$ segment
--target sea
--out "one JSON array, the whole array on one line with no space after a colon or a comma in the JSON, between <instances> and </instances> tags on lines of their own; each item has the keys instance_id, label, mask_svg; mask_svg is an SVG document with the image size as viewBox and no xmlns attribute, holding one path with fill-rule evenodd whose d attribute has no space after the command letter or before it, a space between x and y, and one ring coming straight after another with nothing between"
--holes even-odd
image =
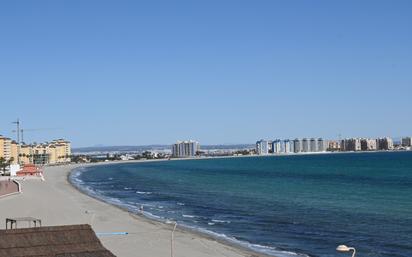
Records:
<instances>
[{"instance_id":1,"label":"sea","mask_svg":"<svg viewBox=\"0 0 412 257\"><path fill-rule=\"evenodd\" d=\"M70 180L76 187L94 197L137 213L142 208L145 216L164 222L175 221L179 226L198 231L220 239L246 247L254 251L280 257L299 256L351 256L336 252L337 245L343 244L357 248L357 256L390 257L412 257L412 151L397 152L351 153L298 155L233 158L222 158L131 163L122 163L78 168L71 173Z\"/></svg>"}]
</instances>

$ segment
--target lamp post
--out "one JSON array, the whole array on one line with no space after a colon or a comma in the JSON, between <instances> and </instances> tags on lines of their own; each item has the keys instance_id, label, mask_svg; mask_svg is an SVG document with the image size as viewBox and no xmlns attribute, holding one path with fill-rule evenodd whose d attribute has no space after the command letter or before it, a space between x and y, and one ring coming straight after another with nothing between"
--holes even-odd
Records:
<instances>
[{"instance_id":1,"label":"lamp post","mask_svg":"<svg viewBox=\"0 0 412 257\"><path fill-rule=\"evenodd\" d=\"M339 252L348 252L353 251L352 257L355 257L356 251L356 249L352 247L349 247L345 245L340 245L335 249Z\"/></svg>"},{"instance_id":2,"label":"lamp post","mask_svg":"<svg viewBox=\"0 0 412 257\"><path fill-rule=\"evenodd\" d=\"M170 246L171 248L171 255L169 256L174 257L174 233L178 224L177 223L176 221L168 220L166 220L166 224L172 224L173 226L173 228L171 232L171 242L170 240L171 244Z\"/></svg>"}]
</instances>

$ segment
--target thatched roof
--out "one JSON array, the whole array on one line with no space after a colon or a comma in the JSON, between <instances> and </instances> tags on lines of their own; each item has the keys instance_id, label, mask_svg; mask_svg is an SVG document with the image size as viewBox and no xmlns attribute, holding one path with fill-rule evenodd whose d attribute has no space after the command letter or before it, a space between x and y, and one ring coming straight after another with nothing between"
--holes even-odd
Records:
<instances>
[{"instance_id":1,"label":"thatched roof","mask_svg":"<svg viewBox=\"0 0 412 257\"><path fill-rule=\"evenodd\" d=\"M95 234L90 225L72 225L68 226L58 226L4 230L0 230L0 257L85 257L116 257L111 252L104 248L100 241Z\"/></svg>"}]
</instances>

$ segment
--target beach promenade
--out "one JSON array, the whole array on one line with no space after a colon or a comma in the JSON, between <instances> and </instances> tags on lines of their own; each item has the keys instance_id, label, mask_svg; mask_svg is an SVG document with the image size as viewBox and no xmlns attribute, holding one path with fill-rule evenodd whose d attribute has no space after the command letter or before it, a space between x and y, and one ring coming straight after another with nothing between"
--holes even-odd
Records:
<instances>
[{"instance_id":1,"label":"beach promenade","mask_svg":"<svg viewBox=\"0 0 412 257\"><path fill-rule=\"evenodd\" d=\"M119 257L137 257L142 256L164 257L171 256L171 234L172 226L149 220L143 217L137 216L106 203L97 200L81 193L70 185L67 179L68 174L74 166L57 166L44 168L45 181L37 180L29 180L21 181L22 193L0 199L0 228L4 229L5 219L12 217L33 217L41 219L43 226L82 224L91 224L96 233L110 233L99 237L105 247ZM221 256L227 257L258 256L248 251L227 245L210 238L183 230L177 229L174 235L174 257L216 257ZM127 232L127 235L109 235L113 232Z\"/></svg>"}]
</instances>

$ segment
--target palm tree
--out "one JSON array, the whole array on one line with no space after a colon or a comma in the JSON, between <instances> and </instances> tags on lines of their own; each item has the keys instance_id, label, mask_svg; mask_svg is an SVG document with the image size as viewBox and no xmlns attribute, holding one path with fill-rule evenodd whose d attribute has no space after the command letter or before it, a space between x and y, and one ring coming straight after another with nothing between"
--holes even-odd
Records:
<instances>
[{"instance_id":1,"label":"palm tree","mask_svg":"<svg viewBox=\"0 0 412 257\"><path fill-rule=\"evenodd\" d=\"M3 157L0 157L0 168L3 172L4 175L6 172L6 167L10 166L14 160L14 159L12 156L11 158L7 160Z\"/></svg>"},{"instance_id":2,"label":"palm tree","mask_svg":"<svg viewBox=\"0 0 412 257\"><path fill-rule=\"evenodd\" d=\"M6 161L4 157L0 157L0 168L3 172L3 174L5 173L5 169L7 165L6 166Z\"/></svg>"}]
</instances>

